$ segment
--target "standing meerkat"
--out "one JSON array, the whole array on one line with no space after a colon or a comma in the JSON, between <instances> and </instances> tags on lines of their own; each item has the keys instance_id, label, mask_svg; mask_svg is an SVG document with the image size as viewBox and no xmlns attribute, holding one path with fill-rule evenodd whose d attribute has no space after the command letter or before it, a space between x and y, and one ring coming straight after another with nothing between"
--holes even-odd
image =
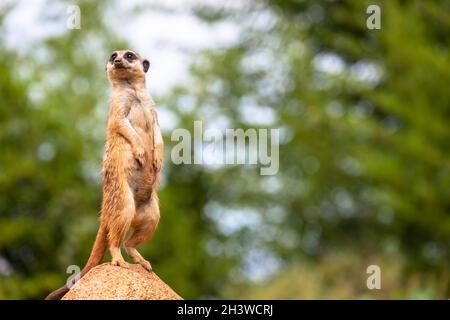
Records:
<instances>
[{"instance_id":1,"label":"standing meerkat","mask_svg":"<svg viewBox=\"0 0 450 320\"><path fill-rule=\"evenodd\" d=\"M109 248L112 258L112 265L126 267L127 263L122 256L120 247L123 244L126 251L133 261L143 266L148 272L152 270L151 264L141 256L136 247L152 237L157 227L160 218L159 203L157 192L162 166L164 149L162 136L155 109L155 105L146 88L145 75L149 68L150 62L135 52L130 50L114 51L106 65L106 71L113 90L109 109L106 144L103 161L102 175L103 179L103 196L99 230L88 261L80 274L80 278L101 262L107 248ZM70 290L66 285L47 295L47 299L59 299ZM124 242L128 229L133 229L130 237Z\"/></svg>"}]
</instances>

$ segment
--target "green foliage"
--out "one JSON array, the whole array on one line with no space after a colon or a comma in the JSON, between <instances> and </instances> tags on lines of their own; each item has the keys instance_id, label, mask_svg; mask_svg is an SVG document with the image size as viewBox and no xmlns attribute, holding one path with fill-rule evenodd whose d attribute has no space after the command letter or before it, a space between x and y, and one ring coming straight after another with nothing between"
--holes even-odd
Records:
<instances>
[{"instance_id":1,"label":"green foliage","mask_svg":"<svg viewBox=\"0 0 450 320\"><path fill-rule=\"evenodd\" d=\"M270 109L275 116L271 126L282 128L283 136L280 152L280 173L273 178L255 177L255 172L244 170L225 175L211 187L223 191L213 199L225 206L250 206L264 218L262 226L233 238L237 247L251 238L249 249L262 248L287 263L308 257L314 260L344 248L362 256L372 252L392 252L405 257L403 271L412 276L418 273L444 276L449 269L450 221L449 185L450 181L450 139L449 118L450 96L446 86L450 79L450 66L448 54L450 16L447 2L395 1L380 1L382 16L382 30L366 29L366 1L319 2L315 1L267 1L267 7L255 6L239 12L228 13L228 19L242 22L245 15L254 18L244 25L239 43L229 48L204 52L194 64L188 92L197 100L198 114L213 113L211 117L225 115L231 119L231 127L251 126L252 118L242 116L242 109L252 104L263 110ZM221 16L211 8L211 17ZM204 17L207 9L196 9ZM444 286L448 296L449 284L447 280Z\"/></svg>"},{"instance_id":2,"label":"green foliage","mask_svg":"<svg viewBox=\"0 0 450 320\"><path fill-rule=\"evenodd\" d=\"M237 299L362 299L433 299L446 296L448 277L440 278L435 275L424 275L418 274L407 277L401 272L405 269L404 262L398 255L369 256L363 257L348 253L334 253L322 258L316 263L303 262L292 266L281 273L278 277L254 284L239 284L228 287L225 291L227 296ZM367 278L372 274L366 272L367 267L376 262L381 269L381 288L369 290L366 285Z\"/></svg>"}]
</instances>

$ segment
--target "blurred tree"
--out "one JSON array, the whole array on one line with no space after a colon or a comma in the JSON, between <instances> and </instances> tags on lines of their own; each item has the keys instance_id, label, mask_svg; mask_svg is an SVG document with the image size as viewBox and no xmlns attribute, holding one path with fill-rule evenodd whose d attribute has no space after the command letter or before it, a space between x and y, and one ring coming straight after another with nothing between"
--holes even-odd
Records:
<instances>
[{"instance_id":1,"label":"blurred tree","mask_svg":"<svg viewBox=\"0 0 450 320\"><path fill-rule=\"evenodd\" d=\"M255 228L244 228L228 236L224 248L232 241L236 248L247 247L246 255L258 251L256 263L270 270L270 257L282 258L278 263L291 263L300 257L318 258L336 250L349 249L361 256L378 252L395 252L406 256L405 271L429 273L446 280L446 296L450 289L448 280L450 233L450 135L449 120L450 94L445 85L450 79L450 64L448 56L450 13L447 1L375 1L381 8L382 30L366 29L366 1L278 1L274 0L221 8L202 5L194 8L195 13L209 23L234 21L244 29L237 44L217 50L206 50L194 64L186 94L196 101L197 114L206 121L226 115L229 127L268 126L281 128L280 171L275 177L258 177L256 171L240 168L215 170L211 182L211 201L230 210L247 207L261 217L263 223ZM235 250L235 254L242 257L242 252ZM259 121L257 113L264 115Z\"/></svg>"},{"instance_id":2,"label":"blurred tree","mask_svg":"<svg viewBox=\"0 0 450 320\"><path fill-rule=\"evenodd\" d=\"M332 253L322 257L317 264L309 261L303 261L284 270L276 277L251 285L242 284L230 286L226 289L227 295L240 299L422 299L432 299L445 296L446 288L446 280L435 274L416 274L405 278L403 274L404 264L401 257L397 253L375 256L371 255L361 256L344 250L338 253ZM364 272L355 272L355 270L365 270L374 263L381 268L381 290L368 290L367 285L368 274Z\"/></svg>"}]
</instances>

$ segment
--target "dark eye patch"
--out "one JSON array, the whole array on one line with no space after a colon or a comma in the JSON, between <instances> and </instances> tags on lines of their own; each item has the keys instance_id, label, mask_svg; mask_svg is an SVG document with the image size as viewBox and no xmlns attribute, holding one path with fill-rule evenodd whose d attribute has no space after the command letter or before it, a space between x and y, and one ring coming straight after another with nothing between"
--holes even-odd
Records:
<instances>
[{"instance_id":1,"label":"dark eye patch","mask_svg":"<svg viewBox=\"0 0 450 320\"><path fill-rule=\"evenodd\" d=\"M117 53L113 53L110 58L111 63L117 56Z\"/></svg>"},{"instance_id":2,"label":"dark eye patch","mask_svg":"<svg viewBox=\"0 0 450 320\"><path fill-rule=\"evenodd\" d=\"M135 55L131 52L126 52L124 56L127 60L131 62L131 61L135 59Z\"/></svg>"}]
</instances>

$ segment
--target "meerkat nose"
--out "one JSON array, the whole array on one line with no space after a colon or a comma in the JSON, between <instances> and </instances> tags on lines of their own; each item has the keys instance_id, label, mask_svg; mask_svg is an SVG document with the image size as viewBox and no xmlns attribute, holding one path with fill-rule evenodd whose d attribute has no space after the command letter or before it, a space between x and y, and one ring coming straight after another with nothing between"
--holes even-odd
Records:
<instances>
[{"instance_id":1,"label":"meerkat nose","mask_svg":"<svg viewBox=\"0 0 450 320\"><path fill-rule=\"evenodd\" d=\"M120 63L123 61L120 59L116 59L115 58L114 63Z\"/></svg>"}]
</instances>

